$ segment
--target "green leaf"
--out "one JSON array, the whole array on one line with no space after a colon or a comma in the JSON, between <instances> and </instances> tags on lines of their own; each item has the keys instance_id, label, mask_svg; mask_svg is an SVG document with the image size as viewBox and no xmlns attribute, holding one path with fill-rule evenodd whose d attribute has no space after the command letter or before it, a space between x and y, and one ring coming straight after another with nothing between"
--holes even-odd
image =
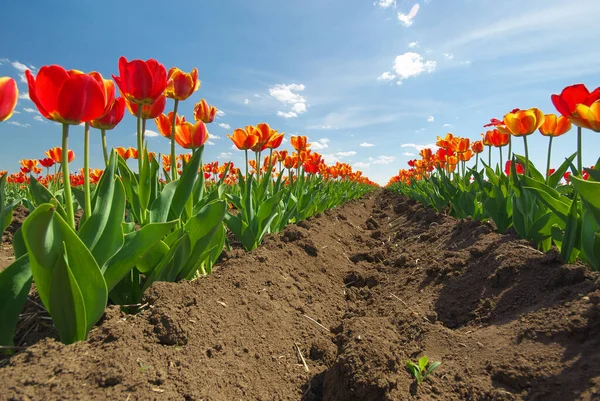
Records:
<instances>
[{"instance_id":1,"label":"green leaf","mask_svg":"<svg viewBox=\"0 0 600 401\"><path fill-rule=\"evenodd\" d=\"M161 223L166 221L169 217L169 211L178 186L178 180L169 183L164 187L160 194L155 200L152 204L150 208L150 222L155 223Z\"/></svg>"},{"instance_id":2,"label":"green leaf","mask_svg":"<svg viewBox=\"0 0 600 401\"><path fill-rule=\"evenodd\" d=\"M155 246L160 240L164 238L175 225L178 221L173 221L165 223L150 223L143 227L138 231L126 235L123 247L107 262L103 269L108 289L112 290L123 277L141 260L147 252Z\"/></svg>"},{"instance_id":3,"label":"green leaf","mask_svg":"<svg viewBox=\"0 0 600 401\"><path fill-rule=\"evenodd\" d=\"M427 356L424 356L420 358L418 362L419 366L419 370L422 372L424 371L429 362Z\"/></svg>"},{"instance_id":4,"label":"green leaf","mask_svg":"<svg viewBox=\"0 0 600 401\"><path fill-rule=\"evenodd\" d=\"M23 222L23 237L28 250L31 268L38 292L42 301L52 316L64 342L71 342L84 339L87 333L103 314L107 303L107 287L99 267L88 249L72 229L58 213L52 204L42 204ZM78 304L80 295L83 305ZM53 318L60 315L58 322ZM81 338L82 328L84 334Z\"/></svg>"},{"instance_id":5,"label":"green leaf","mask_svg":"<svg viewBox=\"0 0 600 401\"><path fill-rule=\"evenodd\" d=\"M33 205L36 206L46 203L54 204L57 210L66 221L67 217L66 212L61 204L47 188L41 184L39 182L35 177L31 176L30 181L29 187L30 193L33 199ZM33 209L29 208L29 212L33 212Z\"/></svg>"},{"instance_id":6,"label":"green leaf","mask_svg":"<svg viewBox=\"0 0 600 401\"><path fill-rule=\"evenodd\" d=\"M180 218L181 215L188 200L192 193L194 184L198 175L198 170L201 164L203 149L205 147L200 147L194 154L184 169L183 173L177 182L178 184L171 202L170 210L172 218Z\"/></svg>"},{"instance_id":7,"label":"green leaf","mask_svg":"<svg viewBox=\"0 0 600 401\"><path fill-rule=\"evenodd\" d=\"M600 225L600 182L588 181L582 179L578 177L572 176L571 178L571 182L595 218L597 223Z\"/></svg>"},{"instance_id":8,"label":"green leaf","mask_svg":"<svg viewBox=\"0 0 600 401\"><path fill-rule=\"evenodd\" d=\"M115 178L115 170L116 162L115 153L113 152L109 166L104 173L101 178L95 193L96 199L91 216L82 225L79 231L79 236L83 242L91 252L99 266L103 266L107 260L111 258L123 245L124 241L124 236L122 224L125 212L125 190L122 183L119 178Z\"/></svg>"},{"instance_id":9,"label":"green leaf","mask_svg":"<svg viewBox=\"0 0 600 401\"><path fill-rule=\"evenodd\" d=\"M13 251L16 259L17 259L26 254L27 254L27 248L23 238L22 229L22 227L19 227L16 231L13 236Z\"/></svg>"},{"instance_id":10,"label":"green leaf","mask_svg":"<svg viewBox=\"0 0 600 401\"><path fill-rule=\"evenodd\" d=\"M571 205L568 216L566 224L565 231L562 243L561 252L561 257L565 263L572 263L574 258L573 251L575 248L577 241L579 233L580 234L577 209L578 211L578 199L579 198L575 197Z\"/></svg>"},{"instance_id":11,"label":"green leaf","mask_svg":"<svg viewBox=\"0 0 600 401\"><path fill-rule=\"evenodd\" d=\"M581 234L582 250L588 262L593 269L600 272L600 226L596 223L589 210L590 209L584 209L582 220L582 230Z\"/></svg>"},{"instance_id":12,"label":"green leaf","mask_svg":"<svg viewBox=\"0 0 600 401\"><path fill-rule=\"evenodd\" d=\"M515 156L518 161L523 167L528 166L529 170L527 174L531 175L533 179L540 181L545 181L545 175L541 174L536 168L530 159L528 163L527 159L523 156L514 154L516 155ZM525 176L527 175L522 175Z\"/></svg>"},{"instance_id":13,"label":"green leaf","mask_svg":"<svg viewBox=\"0 0 600 401\"><path fill-rule=\"evenodd\" d=\"M556 188L571 164L577 155L577 152L575 152L560 165L558 169L548 178L548 183L552 188Z\"/></svg>"},{"instance_id":14,"label":"green leaf","mask_svg":"<svg viewBox=\"0 0 600 401\"><path fill-rule=\"evenodd\" d=\"M33 278L27 255L23 255L0 273L0 345L12 346L14 334L19 320L19 316L23 309L26 302Z\"/></svg>"},{"instance_id":15,"label":"green leaf","mask_svg":"<svg viewBox=\"0 0 600 401\"><path fill-rule=\"evenodd\" d=\"M150 273L160 262L164 256L170 249L168 245L162 241L160 241L154 246L139 259L136 265L137 269L143 274Z\"/></svg>"},{"instance_id":16,"label":"green leaf","mask_svg":"<svg viewBox=\"0 0 600 401\"><path fill-rule=\"evenodd\" d=\"M434 371L434 370L442 363L438 361L431 364L429 366L425 372L424 375L424 377L426 377Z\"/></svg>"}]
</instances>

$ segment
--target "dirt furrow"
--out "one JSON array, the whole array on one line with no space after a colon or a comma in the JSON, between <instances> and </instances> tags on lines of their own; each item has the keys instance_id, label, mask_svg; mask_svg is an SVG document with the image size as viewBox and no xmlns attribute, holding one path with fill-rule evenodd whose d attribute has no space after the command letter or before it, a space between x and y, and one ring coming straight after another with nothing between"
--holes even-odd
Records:
<instances>
[{"instance_id":1,"label":"dirt furrow","mask_svg":"<svg viewBox=\"0 0 600 401\"><path fill-rule=\"evenodd\" d=\"M88 400L400 400L419 399L458 400L600 400L600 294L598 277L578 265L562 265L555 254L543 255L521 240L492 232L490 225L448 218L383 190L369 196L287 228L282 233L270 236L260 248L250 253L237 249L226 252L214 275L190 283L156 283L147 294L142 313L128 316L112 306L86 342L64 347L53 338L45 338L12 358L0 371L1 399L20 400L83 399ZM404 368L407 359L414 360L423 355L442 363L433 376L418 387Z\"/></svg>"}]
</instances>

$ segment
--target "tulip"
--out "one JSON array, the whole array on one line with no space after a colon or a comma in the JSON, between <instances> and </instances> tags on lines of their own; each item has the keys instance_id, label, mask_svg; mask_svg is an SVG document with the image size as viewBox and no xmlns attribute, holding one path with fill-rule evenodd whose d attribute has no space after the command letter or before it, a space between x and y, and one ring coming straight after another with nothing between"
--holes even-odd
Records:
<instances>
[{"instance_id":1,"label":"tulip","mask_svg":"<svg viewBox=\"0 0 600 401\"><path fill-rule=\"evenodd\" d=\"M208 132L206 126L201 120L193 124L189 122L184 122L176 126L175 137L176 142L185 149L196 149L202 147L208 139Z\"/></svg>"},{"instance_id":2,"label":"tulip","mask_svg":"<svg viewBox=\"0 0 600 401\"><path fill-rule=\"evenodd\" d=\"M140 60L133 60L129 62L123 55L119 60L119 76L112 75L121 93L129 102L137 104L145 104L149 105L153 103L162 95L167 85L167 75L165 67L154 59L150 59L146 61Z\"/></svg>"},{"instance_id":3,"label":"tulip","mask_svg":"<svg viewBox=\"0 0 600 401\"><path fill-rule=\"evenodd\" d=\"M543 135L549 137L549 142L547 154L547 167L546 171L548 172L550 168L552 143L554 137L560 136L564 134L570 130L572 124L568 117L562 116L562 115L557 117L555 114L546 114L545 116L544 123L540 126L539 131ZM548 181L550 174L547 174L547 181Z\"/></svg>"},{"instance_id":4,"label":"tulip","mask_svg":"<svg viewBox=\"0 0 600 401\"><path fill-rule=\"evenodd\" d=\"M173 67L168 71L166 88L165 93L167 97L176 100L185 100L191 96L200 86L200 82L198 79L198 71L196 67L188 74L177 68Z\"/></svg>"},{"instance_id":5,"label":"tulip","mask_svg":"<svg viewBox=\"0 0 600 401\"><path fill-rule=\"evenodd\" d=\"M55 165L55 161L51 158L45 158L39 160L40 165L42 165L44 167L49 168Z\"/></svg>"},{"instance_id":6,"label":"tulip","mask_svg":"<svg viewBox=\"0 0 600 401\"><path fill-rule=\"evenodd\" d=\"M151 119L155 119L164 111L166 104L166 98L164 95L160 95L154 102L150 104L142 104L141 114L140 115L143 120ZM127 101L126 104L128 110L132 115L137 116L140 111L139 109L139 105L133 102Z\"/></svg>"},{"instance_id":7,"label":"tulip","mask_svg":"<svg viewBox=\"0 0 600 401\"><path fill-rule=\"evenodd\" d=\"M513 136L519 136L523 137L524 143L526 163L526 171L528 168L528 162L529 162L527 141L526 137L540 128L544 122L545 116L541 110L537 108L533 108L526 110L519 110L515 112L510 112L504 116L504 123Z\"/></svg>"},{"instance_id":8,"label":"tulip","mask_svg":"<svg viewBox=\"0 0 600 401\"><path fill-rule=\"evenodd\" d=\"M160 134L164 137L170 139L172 134L173 121L173 117L174 113L170 111L167 115L161 114L154 119L155 123ZM177 115L176 117L175 126L185 122L185 117Z\"/></svg>"},{"instance_id":9,"label":"tulip","mask_svg":"<svg viewBox=\"0 0 600 401\"><path fill-rule=\"evenodd\" d=\"M551 99L555 107L563 116L567 117L578 127L577 132L577 147L578 159L577 163L580 174L582 170L582 128L591 128L586 120L581 118L577 109L578 105L590 106L595 102L600 100L600 87L591 92L582 84L576 84L564 88L560 95L552 94ZM584 109L579 111L586 111Z\"/></svg>"},{"instance_id":10,"label":"tulip","mask_svg":"<svg viewBox=\"0 0 600 401\"><path fill-rule=\"evenodd\" d=\"M18 97L18 88L16 82L13 78L7 77L0 77L0 122L8 120L12 115L17 103Z\"/></svg>"},{"instance_id":11,"label":"tulip","mask_svg":"<svg viewBox=\"0 0 600 401\"><path fill-rule=\"evenodd\" d=\"M62 164L63 162L63 149L59 147L55 147L55 148L50 149L45 152L46 156L52 159L55 163ZM70 163L74 160L75 156L74 151L72 150L68 150L68 163Z\"/></svg>"},{"instance_id":12,"label":"tulip","mask_svg":"<svg viewBox=\"0 0 600 401\"><path fill-rule=\"evenodd\" d=\"M446 149L452 148L452 141L454 137L452 133L447 133L445 137L443 138L437 137L436 146Z\"/></svg>"},{"instance_id":13,"label":"tulip","mask_svg":"<svg viewBox=\"0 0 600 401\"><path fill-rule=\"evenodd\" d=\"M254 127L247 127L247 129L235 129L232 135L227 135L233 142L236 147L240 150L245 150L246 170L246 177L248 177L248 150L253 148L259 140L258 134L257 136L253 129L248 129Z\"/></svg>"},{"instance_id":14,"label":"tulip","mask_svg":"<svg viewBox=\"0 0 600 401\"><path fill-rule=\"evenodd\" d=\"M306 150L311 145L307 143L307 137L305 136L292 136L290 140L290 142L293 148L298 152Z\"/></svg>"},{"instance_id":15,"label":"tulip","mask_svg":"<svg viewBox=\"0 0 600 401\"><path fill-rule=\"evenodd\" d=\"M101 134L103 153L106 167L108 164L108 155L106 143L106 130L112 130L121 122L124 116L124 112L126 105L126 98L120 97L115 99L106 114L100 118L91 121L90 124L92 127L100 130Z\"/></svg>"},{"instance_id":16,"label":"tulip","mask_svg":"<svg viewBox=\"0 0 600 401\"><path fill-rule=\"evenodd\" d=\"M196 121L202 121L205 123L212 123L216 116L217 108L208 104L205 99L201 99L201 101L197 103L194 107L194 116Z\"/></svg>"},{"instance_id":17,"label":"tulip","mask_svg":"<svg viewBox=\"0 0 600 401\"><path fill-rule=\"evenodd\" d=\"M120 157L121 156L124 160L130 159L129 158L131 155L132 154L127 152L127 148L122 147L118 147L114 149Z\"/></svg>"},{"instance_id":18,"label":"tulip","mask_svg":"<svg viewBox=\"0 0 600 401\"><path fill-rule=\"evenodd\" d=\"M505 166L505 173L508 177L509 176L511 171L512 162L511 160L507 160ZM517 173L518 174L520 175L524 174L525 170L521 164L519 163L515 163L515 169Z\"/></svg>"},{"instance_id":19,"label":"tulip","mask_svg":"<svg viewBox=\"0 0 600 401\"><path fill-rule=\"evenodd\" d=\"M420 150L420 155L423 159L427 160L431 158L432 156L432 149L428 148L427 148Z\"/></svg>"},{"instance_id":20,"label":"tulip","mask_svg":"<svg viewBox=\"0 0 600 401\"><path fill-rule=\"evenodd\" d=\"M471 144L471 150L476 154L482 153L484 150L484 145L483 141L476 141Z\"/></svg>"},{"instance_id":21,"label":"tulip","mask_svg":"<svg viewBox=\"0 0 600 401\"><path fill-rule=\"evenodd\" d=\"M590 129L596 132L600 132L600 100L596 101L589 106L582 104L577 105L576 109L576 113L584 124L586 128Z\"/></svg>"},{"instance_id":22,"label":"tulip","mask_svg":"<svg viewBox=\"0 0 600 401\"><path fill-rule=\"evenodd\" d=\"M453 150L458 153L462 153L468 151L470 146L470 142L469 138L464 138L454 137L451 143Z\"/></svg>"}]
</instances>

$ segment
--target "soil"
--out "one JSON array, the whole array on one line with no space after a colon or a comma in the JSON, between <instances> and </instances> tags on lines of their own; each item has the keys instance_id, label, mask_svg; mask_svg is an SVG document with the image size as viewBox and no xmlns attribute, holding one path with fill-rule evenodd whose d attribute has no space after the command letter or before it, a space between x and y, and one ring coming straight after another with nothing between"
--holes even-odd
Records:
<instances>
[{"instance_id":1,"label":"soil","mask_svg":"<svg viewBox=\"0 0 600 401\"><path fill-rule=\"evenodd\" d=\"M249 253L239 249L226 252L212 275L192 282L156 283L147 293L141 313L127 316L114 306L109 307L102 321L91 331L88 341L66 346L57 342L50 327L45 336L17 341L30 346L5 361L0 370L1 400L324 400L600 400L600 283L598 274L590 272L584 265L562 265L556 252L542 254L525 241L493 232L489 224L446 217L404 198L382 190L267 237L261 248ZM419 387L404 367L408 359L415 361L424 355L442 364Z\"/></svg>"}]
</instances>

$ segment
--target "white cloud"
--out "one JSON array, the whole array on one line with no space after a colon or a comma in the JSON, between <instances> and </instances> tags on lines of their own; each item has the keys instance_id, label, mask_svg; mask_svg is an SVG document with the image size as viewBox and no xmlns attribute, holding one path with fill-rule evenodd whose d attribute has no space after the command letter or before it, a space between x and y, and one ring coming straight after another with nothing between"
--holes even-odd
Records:
<instances>
[{"instance_id":1,"label":"white cloud","mask_svg":"<svg viewBox=\"0 0 600 401\"><path fill-rule=\"evenodd\" d=\"M331 141L327 138L323 138L313 142L308 141L311 143L310 149L313 150L321 150L327 148L328 148L328 143Z\"/></svg>"},{"instance_id":2,"label":"white cloud","mask_svg":"<svg viewBox=\"0 0 600 401\"><path fill-rule=\"evenodd\" d=\"M370 163L362 162L358 162L353 164L353 166L356 168L368 168L370 165Z\"/></svg>"},{"instance_id":3,"label":"white cloud","mask_svg":"<svg viewBox=\"0 0 600 401\"><path fill-rule=\"evenodd\" d=\"M401 12L398 12L397 17L400 22L406 27L410 27L413 23L414 18L415 18L418 13L420 7L418 3L417 2L410 10L407 15Z\"/></svg>"},{"instance_id":4,"label":"white cloud","mask_svg":"<svg viewBox=\"0 0 600 401\"><path fill-rule=\"evenodd\" d=\"M454 57L455 56L451 53L444 53L444 57L448 60L452 60Z\"/></svg>"},{"instance_id":5,"label":"white cloud","mask_svg":"<svg viewBox=\"0 0 600 401\"><path fill-rule=\"evenodd\" d=\"M379 81L390 81L395 79L396 77L395 75L389 72L384 72L376 79Z\"/></svg>"},{"instance_id":6,"label":"white cloud","mask_svg":"<svg viewBox=\"0 0 600 401\"><path fill-rule=\"evenodd\" d=\"M213 146L215 145L215 143L211 141L207 140L205 143L206 145Z\"/></svg>"},{"instance_id":7,"label":"white cloud","mask_svg":"<svg viewBox=\"0 0 600 401\"><path fill-rule=\"evenodd\" d=\"M453 124L446 123L442 125L444 126L442 127L453 127Z\"/></svg>"},{"instance_id":8,"label":"white cloud","mask_svg":"<svg viewBox=\"0 0 600 401\"><path fill-rule=\"evenodd\" d=\"M418 47L418 41L412 41L414 42L410 42L408 45L409 48L413 48Z\"/></svg>"},{"instance_id":9,"label":"white cloud","mask_svg":"<svg viewBox=\"0 0 600 401\"><path fill-rule=\"evenodd\" d=\"M435 69L437 64L435 61L425 61L422 55L412 52L408 52L397 56L395 59L394 66L394 70L399 78L399 82L404 79L416 76L424 72L430 73L436 70Z\"/></svg>"},{"instance_id":10,"label":"white cloud","mask_svg":"<svg viewBox=\"0 0 600 401\"><path fill-rule=\"evenodd\" d=\"M374 147L375 145L370 143L364 142L365 143L361 143L360 146L363 147Z\"/></svg>"},{"instance_id":11,"label":"white cloud","mask_svg":"<svg viewBox=\"0 0 600 401\"><path fill-rule=\"evenodd\" d=\"M27 80L25 76L25 71L31 68L17 61L13 61L15 62L11 62L11 64L14 68L20 72L19 76L22 83L27 83Z\"/></svg>"},{"instance_id":12,"label":"white cloud","mask_svg":"<svg viewBox=\"0 0 600 401\"><path fill-rule=\"evenodd\" d=\"M209 139L213 139L217 140L222 138L221 137L210 133L208 133L208 137Z\"/></svg>"},{"instance_id":13,"label":"white cloud","mask_svg":"<svg viewBox=\"0 0 600 401\"><path fill-rule=\"evenodd\" d=\"M430 123L434 121L435 120L434 116L431 115L427 117L427 121Z\"/></svg>"},{"instance_id":14,"label":"white cloud","mask_svg":"<svg viewBox=\"0 0 600 401\"><path fill-rule=\"evenodd\" d=\"M221 152L217 157L217 159L230 159L232 157L233 153L229 152Z\"/></svg>"},{"instance_id":15,"label":"white cloud","mask_svg":"<svg viewBox=\"0 0 600 401\"><path fill-rule=\"evenodd\" d=\"M21 112L17 110L14 110L13 113L16 114L21 114Z\"/></svg>"},{"instance_id":16,"label":"white cloud","mask_svg":"<svg viewBox=\"0 0 600 401\"><path fill-rule=\"evenodd\" d=\"M382 8L387 8L391 6L395 7L396 5L396 0L380 0L374 3L374 4Z\"/></svg>"},{"instance_id":17,"label":"white cloud","mask_svg":"<svg viewBox=\"0 0 600 401\"><path fill-rule=\"evenodd\" d=\"M14 121L8 121L8 124L14 125L16 126L25 128L30 127L30 124L26 123L21 123Z\"/></svg>"},{"instance_id":18,"label":"white cloud","mask_svg":"<svg viewBox=\"0 0 600 401\"><path fill-rule=\"evenodd\" d=\"M311 125L307 127L307 129L314 130L331 130L338 129L338 127L330 125Z\"/></svg>"},{"instance_id":19,"label":"white cloud","mask_svg":"<svg viewBox=\"0 0 600 401\"><path fill-rule=\"evenodd\" d=\"M229 124L224 123L220 123L217 125L225 129L229 129L231 128Z\"/></svg>"},{"instance_id":20,"label":"white cloud","mask_svg":"<svg viewBox=\"0 0 600 401\"><path fill-rule=\"evenodd\" d=\"M34 120L45 123L48 121L45 119L40 115L37 115L33 117Z\"/></svg>"},{"instance_id":21,"label":"white cloud","mask_svg":"<svg viewBox=\"0 0 600 401\"><path fill-rule=\"evenodd\" d=\"M157 137L161 135L157 132L150 130L146 129L144 133L144 136L147 137Z\"/></svg>"},{"instance_id":22,"label":"white cloud","mask_svg":"<svg viewBox=\"0 0 600 401\"><path fill-rule=\"evenodd\" d=\"M37 113L37 110L36 110L32 108L25 108L22 110L28 113Z\"/></svg>"},{"instance_id":23,"label":"white cloud","mask_svg":"<svg viewBox=\"0 0 600 401\"><path fill-rule=\"evenodd\" d=\"M255 98L259 98L259 99L263 97L259 94L255 94L253 95Z\"/></svg>"},{"instance_id":24,"label":"white cloud","mask_svg":"<svg viewBox=\"0 0 600 401\"><path fill-rule=\"evenodd\" d=\"M420 145L412 143L408 143L406 144L402 144L401 147L403 148L407 147L411 147L419 151L424 149L429 148L433 150L437 150L438 147L435 144L435 143L423 145Z\"/></svg>"},{"instance_id":25,"label":"white cloud","mask_svg":"<svg viewBox=\"0 0 600 401\"><path fill-rule=\"evenodd\" d=\"M250 100L246 98L245 100L244 98L244 104L247 105L248 105L250 101L248 101Z\"/></svg>"},{"instance_id":26,"label":"white cloud","mask_svg":"<svg viewBox=\"0 0 600 401\"><path fill-rule=\"evenodd\" d=\"M337 152L336 151L335 156L340 157L348 157L356 155L358 153L355 151L348 151L346 152Z\"/></svg>"},{"instance_id":27,"label":"white cloud","mask_svg":"<svg viewBox=\"0 0 600 401\"><path fill-rule=\"evenodd\" d=\"M21 99L27 100L31 100L29 96L29 92L26 92L19 94L18 98Z\"/></svg>"},{"instance_id":28,"label":"white cloud","mask_svg":"<svg viewBox=\"0 0 600 401\"><path fill-rule=\"evenodd\" d=\"M395 156L385 156L383 155L376 158L374 158L370 157L369 159L372 163L373 164L389 164L395 161Z\"/></svg>"},{"instance_id":29,"label":"white cloud","mask_svg":"<svg viewBox=\"0 0 600 401\"><path fill-rule=\"evenodd\" d=\"M411 157L416 155L413 153L408 152L404 152L403 154L404 156L408 156Z\"/></svg>"},{"instance_id":30,"label":"white cloud","mask_svg":"<svg viewBox=\"0 0 600 401\"><path fill-rule=\"evenodd\" d=\"M223 117L225 114L225 112L221 110L219 110L216 112L216 116L219 117Z\"/></svg>"},{"instance_id":31,"label":"white cloud","mask_svg":"<svg viewBox=\"0 0 600 401\"><path fill-rule=\"evenodd\" d=\"M278 110L277 115L284 118L294 118L298 116L297 113L293 112L294 111L286 112L279 111Z\"/></svg>"},{"instance_id":32,"label":"white cloud","mask_svg":"<svg viewBox=\"0 0 600 401\"><path fill-rule=\"evenodd\" d=\"M301 92L305 90L305 84L297 84L293 83L288 85L284 84L277 84L270 88L269 91L270 96L287 106L290 106L290 111L287 112L281 111L276 112L278 116L286 118L293 118L307 111L306 98L296 92Z\"/></svg>"}]
</instances>

